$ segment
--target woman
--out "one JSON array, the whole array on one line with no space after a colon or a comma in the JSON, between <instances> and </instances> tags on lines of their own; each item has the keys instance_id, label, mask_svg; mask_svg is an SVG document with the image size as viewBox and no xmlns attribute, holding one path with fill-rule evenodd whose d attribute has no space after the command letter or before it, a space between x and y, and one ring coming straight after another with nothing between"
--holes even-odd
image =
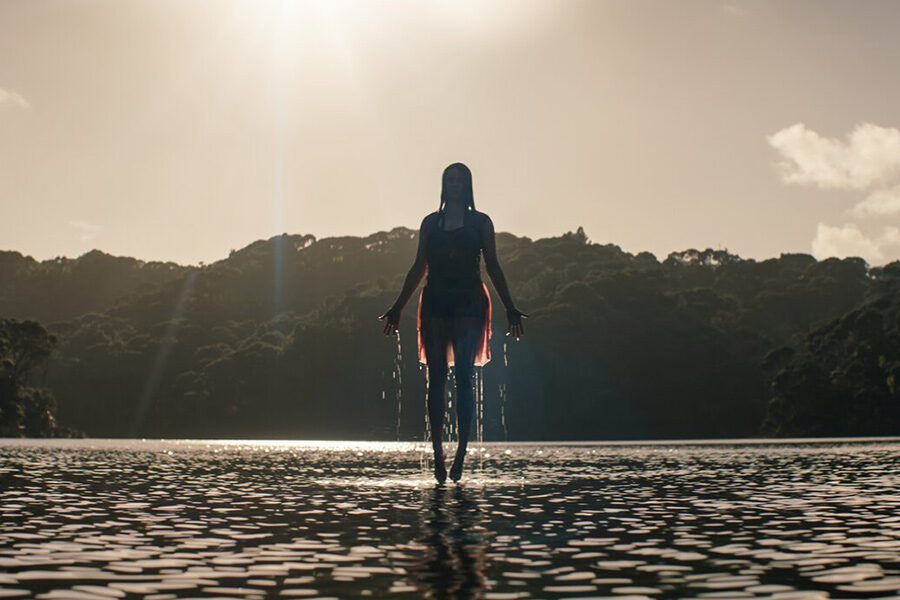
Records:
<instances>
[{"instance_id":1,"label":"woman","mask_svg":"<svg viewBox=\"0 0 900 600\"><path fill-rule=\"evenodd\" d=\"M444 408L445 385L449 366L455 366L459 444L449 473L452 481L459 481L471 432L475 406L473 383L474 366L482 366L490 360L491 304L487 288L480 278L479 258L483 254L487 272L507 311L508 333L517 339L524 334L522 318L528 316L515 307L496 255L493 223L488 215L475 210L471 173L463 163L453 163L443 171L440 210L426 216L421 224L417 255L398 298L392 307L379 318L386 321L383 333L390 335L397 332L401 311L427 271L427 280L419 298L418 333L419 358L428 368L427 404L435 461L435 478L442 484L447 476L441 439Z\"/></svg>"}]
</instances>

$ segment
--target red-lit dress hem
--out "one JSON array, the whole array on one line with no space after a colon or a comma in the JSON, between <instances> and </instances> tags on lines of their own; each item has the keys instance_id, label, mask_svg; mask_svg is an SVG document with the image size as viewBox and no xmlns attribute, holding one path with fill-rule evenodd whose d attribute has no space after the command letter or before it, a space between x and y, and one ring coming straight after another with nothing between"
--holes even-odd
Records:
<instances>
[{"instance_id":1,"label":"red-lit dress hem","mask_svg":"<svg viewBox=\"0 0 900 600\"><path fill-rule=\"evenodd\" d=\"M489 292L485 283L481 282L485 297L487 306L484 323L475 357L474 366L485 366L491 359L490 345L491 333L492 306ZM423 341L422 328L422 310L424 287L420 293L417 315L417 330L418 358L420 363L427 364L425 348ZM452 344L448 344L447 351L447 366L454 366L455 362Z\"/></svg>"}]
</instances>

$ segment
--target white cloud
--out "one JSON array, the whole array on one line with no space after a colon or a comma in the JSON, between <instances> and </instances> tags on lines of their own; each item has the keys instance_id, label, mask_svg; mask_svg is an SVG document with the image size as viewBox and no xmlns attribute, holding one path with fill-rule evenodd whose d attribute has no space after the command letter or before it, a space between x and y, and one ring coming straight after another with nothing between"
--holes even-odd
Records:
<instances>
[{"instance_id":1,"label":"white cloud","mask_svg":"<svg viewBox=\"0 0 900 600\"><path fill-rule=\"evenodd\" d=\"M832 227L820 222L818 225L816 238L812 242L812 253L817 258L859 256L871 263L882 260L883 256L877 243L864 235L856 224L849 224L839 227Z\"/></svg>"},{"instance_id":2,"label":"white cloud","mask_svg":"<svg viewBox=\"0 0 900 600\"><path fill-rule=\"evenodd\" d=\"M769 143L783 158L779 164L783 181L827 189L869 190L868 195L845 212L856 219L900 217L900 129L865 123L857 125L844 139L827 138L808 128L801 122L766 137ZM879 264L900 257L900 228L893 226L884 227L879 235L869 230L865 232L855 223L846 223L841 226L830 226L820 222L812 246L812 252L817 258L858 256L873 264Z\"/></svg>"},{"instance_id":3,"label":"white cloud","mask_svg":"<svg viewBox=\"0 0 900 600\"><path fill-rule=\"evenodd\" d=\"M900 230L896 227L886 227L880 236L874 237L868 236L862 232L856 224L849 223L838 227L832 227L820 222L818 225L816 238L812 242L812 253L816 258L821 259L832 257L861 257L871 264L883 263L897 258L886 258L886 252L895 246L896 250L890 254L896 255L900 249Z\"/></svg>"},{"instance_id":4,"label":"white cloud","mask_svg":"<svg viewBox=\"0 0 900 600\"><path fill-rule=\"evenodd\" d=\"M18 93L0 88L0 104L9 103L23 109L29 109L31 105L25 98Z\"/></svg>"},{"instance_id":5,"label":"white cloud","mask_svg":"<svg viewBox=\"0 0 900 600\"><path fill-rule=\"evenodd\" d=\"M101 226L96 224L91 223L85 220L74 220L69 222L69 225L74 228L80 233L79 237L80 241L85 242L94 239L101 229Z\"/></svg>"},{"instance_id":6,"label":"white cloud","mask_svg":"<svg viewBox=\"0 0 900 600\"><path fill-rule=\"evenodd\" d=\"M864 189L883 182L900 171L900 129L882 127L869 123L858 124L844 141L833 138L827 138L808 128L801 122L766 137L769 144L779 152L784 159L779 164L783 180L790 183L809 184L828 189Z\"/></svg>"},{"instance_id":7,"label":"white cloud","mask_svg":"<svg viewBox=\"0 0 900 600\"><path fill-rule=\"evenodd\" d=\"M869 194L867 198L854 206L850 211L856 218L863 218L877 216L885 216L900 215L900 184L891 188L876 190Z\"/></svg>"}]
</instances>

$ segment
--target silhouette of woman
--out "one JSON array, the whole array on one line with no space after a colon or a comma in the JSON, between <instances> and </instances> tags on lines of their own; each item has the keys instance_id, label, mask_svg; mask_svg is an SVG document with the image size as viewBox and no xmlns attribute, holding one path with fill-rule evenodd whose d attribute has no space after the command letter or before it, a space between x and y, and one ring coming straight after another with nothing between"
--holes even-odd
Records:
<instances>
[{"instance_id":1,"label":"silhouette of woman","mask_svg":"<svg viewBox=\"0 0 900 600\"><path fill-rule=\"evenodd\" d=\"M494 227L489 215L475 210L471 172L463 163L453 163L443 171L440 209L428 215L422 221L416 258L406 277L404 285L394 305L378 319L386 320L384 334L397 334L401 311L427 271L427 281L419 297L418 330L418 357L428 368L427 406L435 460L434 474L439 483L443 483L447 476L442 445L442 423L444 411L445 385L449 366L455 366L459 443L450 471L451 480L457 481L461 478L466 451L473 423L475 403L473 384L474 366L482 366L490 360L491 303L487 288L480 278L480 257L483 253L486 270L507 311L508 333L517 339L525 333L521 318L528 316L515 307L502 270L496 256Z\"/></svg>"}]
</instances>

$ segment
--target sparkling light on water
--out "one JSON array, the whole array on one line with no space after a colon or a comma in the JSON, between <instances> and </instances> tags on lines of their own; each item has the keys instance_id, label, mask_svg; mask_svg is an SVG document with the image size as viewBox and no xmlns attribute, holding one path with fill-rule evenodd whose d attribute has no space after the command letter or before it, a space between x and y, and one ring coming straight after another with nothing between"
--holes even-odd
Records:
<instances>
[{"instance_id":1,"label":"sparkling light on water","mask_svg":"<svg viewBox=\"0 0 900 600\"><path fill-rule=\"evenodd\" d=\"M745 441L590 444L485 443L484 472L467 473L460 485L438 486L420 470L421 442L130 440L0 440L0 597L74 598L283 597L626 598L768 598L774 600L833 598L896 598L900 591L900 439L877 441Z\"/></svg>"}]
</instances>

